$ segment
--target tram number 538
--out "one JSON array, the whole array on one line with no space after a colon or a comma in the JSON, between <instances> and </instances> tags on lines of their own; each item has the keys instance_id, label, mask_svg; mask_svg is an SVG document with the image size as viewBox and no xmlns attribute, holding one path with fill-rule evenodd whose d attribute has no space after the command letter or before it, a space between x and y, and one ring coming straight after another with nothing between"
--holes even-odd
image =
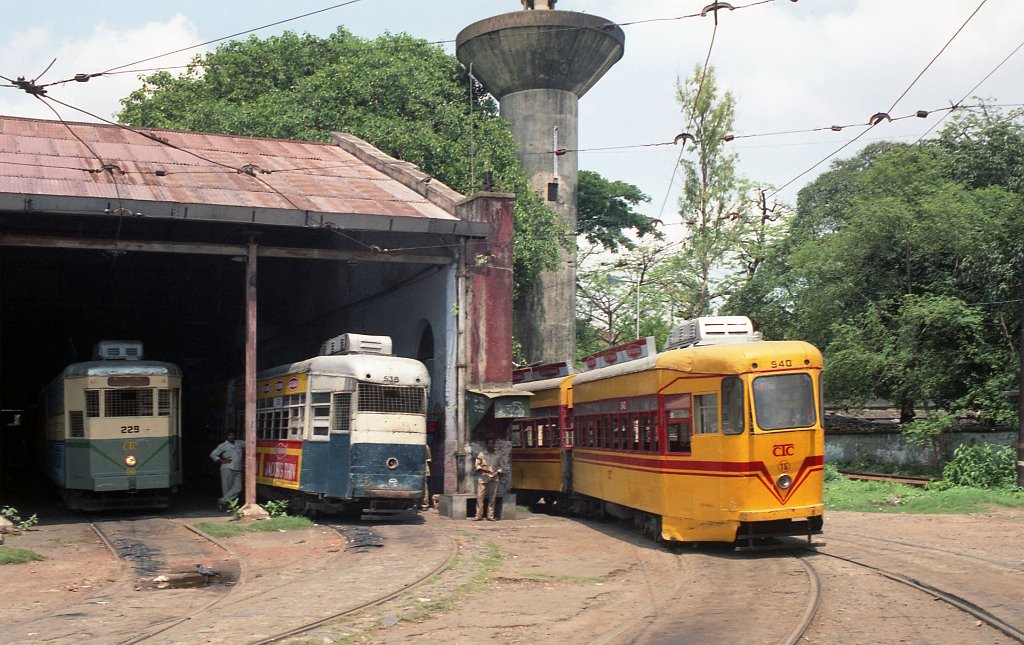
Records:
<instances>
[{"instance_id":1,"label":"tram number 538","mask_svg":"<svg viewBox=\"0 0 1024 645\"><path fill-rule=\"evenodd\" d=\"M133 426L121 426L120 430L122 434L133 434L140 433L140 426L135 425Z\"/></svg>"}]
</instances>

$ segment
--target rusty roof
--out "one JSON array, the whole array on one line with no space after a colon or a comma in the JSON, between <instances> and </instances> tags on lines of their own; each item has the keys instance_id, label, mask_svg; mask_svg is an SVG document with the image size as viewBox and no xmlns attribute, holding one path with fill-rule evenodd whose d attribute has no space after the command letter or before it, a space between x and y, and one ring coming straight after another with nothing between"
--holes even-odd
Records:
<instances>
[{"instance_id":1,"label":"rusty roof","mask_svg":"<svg viewBox=\"0 0 1024 645\"><path fill-rule=\"evenodd\" d=\"M204 219L307 226L311 223L372 230L447 232L457 233L470 230L454 211L463 196L422 173L414 164L397 160L351 135L335 134L331 143L321 143L21 118L0 116L0 210L100 213L124 208L139 216Z\"/></svg>"}]
</instances>

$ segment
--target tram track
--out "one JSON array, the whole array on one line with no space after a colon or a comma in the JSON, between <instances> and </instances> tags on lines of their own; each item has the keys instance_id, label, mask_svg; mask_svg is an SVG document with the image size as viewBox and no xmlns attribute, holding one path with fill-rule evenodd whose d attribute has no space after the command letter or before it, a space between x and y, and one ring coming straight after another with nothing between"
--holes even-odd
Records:
<instances>
[{"instance_id":1,"label":"tram track","mask_svg":"<svg viewBox=\"0 0 1024 645\"><path fill-rule=\"evenodd\" d=\"M808 562L800 549L760 554L716 552L709 550L677 554L680 570L673 590L663 595L641 614L607 630L598 638L588 641L588 645L649 645L685 642L706 642L712 633L716 642L753 642L795 645L801 642L818 613L822 596L821 579L812 563ZM722 621L721 598L729 598L729 606L746 608L744 620ZM715 580L714 593L693 593L697 589L706 588L707 580ZM793 577L802 577L804 582L795 582ZM796 593L798 587L807 591Z\"/></svg>"},{"instance_id":2,"label":"tram track","mask_svg":"<svg viewBox=\"0 0 1024 645\"><path fill-rule=\"evenodd\" d=\"M457 542L449 536L446 536L447 550L445 557L430 569L403 583L400 588L393 589L374 597L362 601L357 604L293 627L259 640L249 641L247 645L269 645L282 642L288 639L297 637L330 623L359 613L367 609L384 604L415 588L419 587L436 576L440 575L452 565L458 556L459 548ZM345 527L331 526L344 537L349 539L344 530Z\"/></svg>"},{"instance_id":3,"label":"tram track","mask_svg":"<svg viewBox=\"0 0 1024 645\"><path fill-rule=\"evenodd\" d=\"M242 561L225 546L177 521L161 518L141 518L126 520L103 520L89 522L89 527L110 553L118 567L104 586L74 602L37 614L5 628L2 642L30 642L69 643L81 641L126 644L141 642L208 610L225 599L236 588ZM228 584L207 583L196 569L196 562L219 569Z\"/></svg>"},{"instance_id":4,"label":"tram track","mask_svg":"<svg viewBox=\"0 0 1024 645\"><path fill-rule=\"evenodd\" d=\"M985 537L1015 532L1015 525L1009 522L1000 527L996 519L987 531L977 532L978 525L972 519L959 517L940 520L924 517L919 520L920 528L902 536L891 531L903 526L895 517L879 516L871 529L855 515L839 517L829 531L828 544L816 550L810 560L820 558L819 563L830 561L847 568L841 575L852 583L869 589L870 585L858 581L857 569L897 584L897 588L910 589L961 613L976 627L984 626L993 630L991 638L1006 638L1013 642L1024 642L1024 608L1020 591L1024 586L1024 561L1019 559L1020 549L992 549ZM886 599L877 613L898 614L904 604L917 607L914 621L929 613L936 622L936 615L911 596L882 592ZM833 595L831 614L818 626L827 631L842 617L842 612L854 613ZM921 629L930 629L933 623L921 623ZM895 622L891 628L908 632ZM958 624L950 619L948 625Z\"/></svg>"},{"instance_id":5,"label":"tram track","mask_svg":"<svg viewBox=\"0 0 1024 645\"><path fill-rule=\"evenodd\" d=\"M971 601L932 585L901 574L886 570L880 567L847 557L819 551L816 555L841 561L861 567L904 586L918 590L959 610L964 612L1016 641L1024 643L1024 630L1008 623L994 615L989 611Z\"/></svg>"}]
</instances>

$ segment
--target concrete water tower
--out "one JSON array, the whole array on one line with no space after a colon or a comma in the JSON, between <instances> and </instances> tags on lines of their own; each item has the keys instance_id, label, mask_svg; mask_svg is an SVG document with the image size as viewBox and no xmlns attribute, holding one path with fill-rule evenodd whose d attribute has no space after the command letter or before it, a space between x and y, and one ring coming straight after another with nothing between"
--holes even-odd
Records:
<instances>
[{"instance_id":1,"label":"concrete water tower","mask_svg":"<svg viewBox=\"0 0 1024 645\"><path fill-rule=\"evenodd\" d=\"M522 0L523 10L491 17L466 27L457 35L456 56L499 102L501 116L507 119L519 147L519 156L533 189L545 197L571 232L576 230L578 101L623 55L624 33L616 24L597 16L553 9L557 0ZM529 362L575 361L575 251L562 251L560 270L543 273L539 287L516 303L515 335L521 342Z\"/></svg>"}]
</instances>

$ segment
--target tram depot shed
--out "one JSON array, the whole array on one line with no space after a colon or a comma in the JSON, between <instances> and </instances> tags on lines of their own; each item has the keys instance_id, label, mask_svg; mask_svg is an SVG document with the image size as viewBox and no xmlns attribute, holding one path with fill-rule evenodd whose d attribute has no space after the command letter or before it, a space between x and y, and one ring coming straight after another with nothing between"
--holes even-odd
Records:
<instances>
[{"instance_id":1,"label":"tram depot shed","mask_svg":"<svg viewBox=\"0 0 1024 645\"><path fill-rule=\"evenodd\" d=\"M185 381L185 476L220 438L221 429L209 428L188 392L264 368L316 355L324 340L346 332L391 336L395 354L423 360L431 375L429 440L434 458L432 491L456 496L454 516L472 488L469 457L486 436L501 437L503 411L521 406L522 394L511 390L512 195L496 193L463 195L351 135L335 133L330 144L6 117L0 117L0 410L31 410L36 393L69 363L85 360L98 340L129 338L144 341L146 357L180 364ZM4 426L0 440L5 464L30 461ZM0 472L0 482L17 486L8 473Z\"/></svg>"}]
</instances>

